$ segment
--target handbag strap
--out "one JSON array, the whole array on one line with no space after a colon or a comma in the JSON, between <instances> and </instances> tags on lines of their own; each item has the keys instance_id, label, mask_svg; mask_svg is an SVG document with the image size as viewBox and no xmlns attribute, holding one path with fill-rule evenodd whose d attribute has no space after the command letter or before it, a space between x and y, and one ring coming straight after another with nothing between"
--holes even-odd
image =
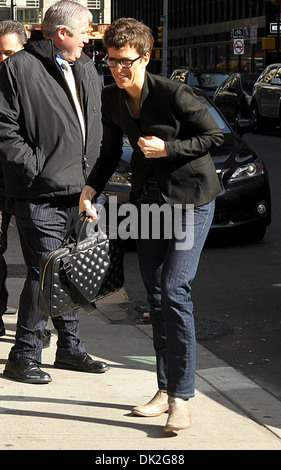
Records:
<instances>
[{"instance_id":1,"label":"handbag strap","mask_svg":"<svg viewBox=\"0 0 281 470\"><path fill-rule=\"evenodd\" d=\"M71 235L72 235L74 231L76 233L75 240L74 244L73 242L73 247L72 252L75 252L79 243L81 238L81 234L82 234L88 219L90 217L85 211L81 213L80 213L76 220L74 220L74 221L69 229L66 234L59 248L62 248L68 245L68 240ZM97 236L101 238L107 238L107 237L104 232L102 232L98 223L99 217L97 217L93 232L95 233L95 236ZM75 231L75 229L80 222L80 225L79 229L77 233Z\"/></svg>"},{"instance_id":2,"label":"handbag strap","mask_svg":"<svg viewBox=\"0 0 281 470\"><path fill-rule=\"evenodd\" d=\"M64 247L68 244L68 240L69 238L75 230L76 226L80 223L80 228L77 235L76 236L76 242L77 244L80 240L81 235L82 231L85 226L85 222L86 223L89 216L85 213L87 212L83 212L78 215L78 216L74 221L67 232L61 244L60 248Z\"/></svg>"},{"instance_id":3,"label":"handbag strap","mask_svg":"<svg viewBox=\"0 0 281 470\"><path fill-rule=\"evenodd\" d=\"M72 283L73 282L69 282L69 287L71 294L72 299L76 299L75 300L88 314L93 313L96 309L96 307L95 302L89 303L83 296L79 291Z\"/></svg>"}]
</instances>

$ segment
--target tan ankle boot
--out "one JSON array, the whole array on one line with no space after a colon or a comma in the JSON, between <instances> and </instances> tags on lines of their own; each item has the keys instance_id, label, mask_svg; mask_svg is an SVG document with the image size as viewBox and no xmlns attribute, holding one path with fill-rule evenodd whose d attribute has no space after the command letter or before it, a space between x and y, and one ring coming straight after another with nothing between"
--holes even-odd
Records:
<instances>
[{"instance_id":1,"label":"tan ankle boot","mask_svg":"<svg viewBox=\"0 0 281 470\"><path fill-rule=\"evenodd\" d=\"M148 417L158 416L162 414L167 411L169 407L168 402L168 397L167 392L162 390L158 390L158 391L152 399L146 404L141 406L137 406L132 409L132 413L136 415Z\"/></svg>"},{"instance_id":2,"label":"tan ankle boot","mask_svg":"<svg viewBox=\"0 0 281 470\"><path fill-rule=\"evenodd\" d=\"M169 396L168 400L169 406L169 414L167 422L164 428L164 431L177 431L181 429L186 429L192 426L190 413L188 407L188 400L183 399Z\"/></svg>"}]
</instances>

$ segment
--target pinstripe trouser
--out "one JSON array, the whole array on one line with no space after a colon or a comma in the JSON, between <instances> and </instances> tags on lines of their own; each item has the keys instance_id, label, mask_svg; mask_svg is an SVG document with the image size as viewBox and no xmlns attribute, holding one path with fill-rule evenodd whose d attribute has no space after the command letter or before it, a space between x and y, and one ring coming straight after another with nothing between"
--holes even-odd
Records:
<instances>
[{"instance_id":1,"label":"pinstripe trouser","mask_svg":"<svg viewBox=\"0 0 281 470\"><path fill-rule=\"evenodd\" d=\"M42 348L41 334L46 326L48 318L45 314L41 313L37 306L39 289L39 265L41 254L48 251L53 251L59 247L71 223L78 214L79 194L53 197L46 199L7 199L7 210L15 216L19 234L23 255L27 268L27 277L20 298L15 343L10 352L9 359L13 361L23 357L32 359L40 363ZM86 351L79 338L79 331L78 310L74 311L65 315L52 319L53 324L58 333L57 350L56 357L61 358L66 354L76 354Z\"/></svg>"},{"instance_id":2,"label":"pinstripe trouser","mask_svg":"<svg viewBox=\"0 0 281 470\"><path fill-rule=\"evenodd\" d=\"M6 312L7 307L8 293L6 287L7 269L7 265L5 259L3 255L7 249L7 234L10 221L11 215L6 212L5 207L5 200L0 197L0 316Z\"/></svg>"}]
</instances>

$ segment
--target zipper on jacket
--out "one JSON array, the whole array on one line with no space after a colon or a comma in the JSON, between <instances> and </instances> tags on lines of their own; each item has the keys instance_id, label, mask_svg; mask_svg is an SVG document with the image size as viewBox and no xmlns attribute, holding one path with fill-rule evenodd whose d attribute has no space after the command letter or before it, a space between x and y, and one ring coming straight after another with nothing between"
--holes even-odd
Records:
<instances>
[{"instance_id":1,"label":"zipper on jacket","mask_svg":"<svg viewBox=\"0 0 281 470\"><path fill-rule=\"evenodd\" d=\"M83 175L86 183L87 179L87 168L89 168L89 166L86 155L84 154L83 153L82 161L82 165Z\"/></svg>"}]
</instances>

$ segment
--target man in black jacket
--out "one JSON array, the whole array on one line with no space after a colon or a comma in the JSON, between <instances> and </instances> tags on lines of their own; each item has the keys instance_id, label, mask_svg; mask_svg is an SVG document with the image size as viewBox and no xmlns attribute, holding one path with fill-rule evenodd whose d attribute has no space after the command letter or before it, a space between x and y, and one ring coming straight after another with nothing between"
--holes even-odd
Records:
<instances>
[{"instance_id":1,"label":"man in black jacket","mask_svg":"<svg viewBox=\"0 0 281 470\"><path fill-rule=\"evenodd\" d=\"M101 83L93 63L83 52L83 45L88 42L88 31L91 15L89 11L76 2L63 0L50 7L46 14L41 28L45 39L28 43L25 48L2 63L0 70L0 157L4 164L5 195L8 209L16 218L23 253L28 270L27 278L21 295L15 343L11 351L3 375L15 380L31 383L47 383L51 381L50 375L40 369L42 345L41 334L49 318L37 309L39 286L39 264L41 253L58 249L71 223L78 213L79 196L87 177L88 166L92 167L100 145L101 133L100 99ZM58 333L55 367L97 373L105 372L108 368L106 363L92 360L79 339L78 312L74 311L52 321ZM74 98L63 71L63 59L72 65L78 99Z\"/></svg>"}]
</instances>

